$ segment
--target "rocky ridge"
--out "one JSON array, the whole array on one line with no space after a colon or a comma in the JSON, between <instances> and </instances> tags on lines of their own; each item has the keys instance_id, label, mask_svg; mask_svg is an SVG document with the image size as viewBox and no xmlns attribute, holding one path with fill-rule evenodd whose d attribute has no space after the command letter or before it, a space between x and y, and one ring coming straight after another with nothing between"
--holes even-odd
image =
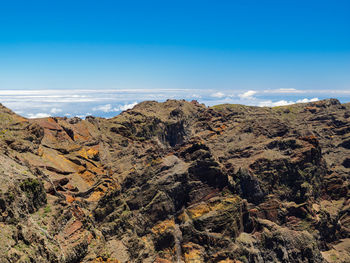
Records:
<instances>
[{"instance_id":1,"label":"rocky ridge","mask_svg":"<svg viewBox=\"0 0 350 263\"><path fill-rule=\"evenodd\" d=\"M77 118L61 118L25 119L0 105L0 262L187 262L350 262L350 207L349 194L350 160L350 104L340 104L338 100L331 99L311 103L269 108L227 104L210 107L194 102L169 100L161 103L151 101L143 102L111 119L106 119L89 116L84 120Z\"/></svg>"}]
</instances>

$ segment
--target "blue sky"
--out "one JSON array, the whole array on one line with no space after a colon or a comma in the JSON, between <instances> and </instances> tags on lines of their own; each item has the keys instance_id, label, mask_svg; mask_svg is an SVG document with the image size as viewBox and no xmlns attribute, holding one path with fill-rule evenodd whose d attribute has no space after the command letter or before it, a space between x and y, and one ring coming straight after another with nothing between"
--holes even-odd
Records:
<instances>
[{"instance_id":1,"label":"blue sky","mask_svg":"<svg viewBox=\"0 0 350 263\"><path fill-rule=\"evenodd\" d=\"M270 106L335 96L343 102L350 102L350 1L255 0L219 1L89 1L21 1L13 0L0 2L0 102L27 117L50 115L83 115L90 114L109 117L145 99L163 100L170 98L196 99L209 105L221 103L242 103L251 105Z\"/></svg>"}]
</instances>

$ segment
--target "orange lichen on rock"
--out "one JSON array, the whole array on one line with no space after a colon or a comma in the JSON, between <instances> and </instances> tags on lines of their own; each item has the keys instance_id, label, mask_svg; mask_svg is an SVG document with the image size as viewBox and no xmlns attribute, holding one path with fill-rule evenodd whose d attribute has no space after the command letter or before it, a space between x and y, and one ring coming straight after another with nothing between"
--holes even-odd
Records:
<instances>
[{"instance_id":1,"label":"orange lichen on rock","mask_svg":"<svg viewBox=\"0 0 350 263\"><path fill-rule=\"evenodd\" d=\"M218 261L218 263L241 263L243 262L239 260L226 259Z\"/></svg>"},{"instance_id":2,"label":"orange lichen on rock","mask_svg":"<svg viewBox=\"0 0 350 263\"><path fill-rule=\"evenodd\" d=\"M179 220L183 222L186 222L191 219L190 218L188 215L184 210L178 217Z\"/></svg>"},{"instance_id":3,"label":"orange lichen on rock","mask_svg":"<svg viewBox=\"0 0 350 263\"><path fill-rule=\"evenodd\" d=\"M95 183L96 179L96 175L88 171L86 171L81 174L79 174L80 177L90 185L88 186L92 186Z\"/></svg>"},{"instance_id":4,"label":"orange lichen on rock","mask_svg":"<svg viewBox=\"0 0 350 263\"><path fill-rule=\"evenodd\" d=\"M72 196L67 194L64 194L67 202L69 203L73 203L75 200L76 199Z\"/></svg>"},{"instance_id":5,"label":"orange lichen on rock","mask_svg":"<svg viewBox=\"0 0 350 263\"><path fill-rule=\"evenodd\" d=\"M96 191L92 193L86 200L89 202L94 202L98 201L103 197L105 193L100 191Z\"/></svg>"},{"instance_id":6,"label":"orange lichen on rock","mask_svg":"<svg viewBox=\"0 0 350 263\"><path fill-rule=\"evenodd\" d=\"M97 175L103 175L104 173L104 172L103 168L96 166L89 162L86 162L86 168L91 172L96 174Z\"/></svg>"},{"instance_id":7,"label":"orange lichen on rock","mask_svg":"<svg viewBox=\"0 0 350 263\"><path fill-rule=\"evenodd\" d=\"M182 247L184 251L184 259L185 263L203 263L203 255L202 250L200 246L191 242L184 244Z\"/></svg>"},{"instance_id":8,"label":"orange lichen on rock","mask_svg":"<svg viewBox=\"0 0 350 263\"><path fill-rule=\"evenodd\" d=\"M175 222L174 219L167 219L163 221L154 226L151 230L154 234L161 234L170 229L173 230L175 226Z\"/></svg>"},{"instance_id":9,"label":"orange lichen on rock","mask_svg":"<svg viewBox=\"0 0 350 263\"><path fill-rule=\"evenodd\" d=\"M81 157L87 160L92 160L96 159L96 158L99 154L99 147L97 144L96 146L89 148L84 147L80 149L77 153L77 156Z\"/></svg>"},{"instance_id":10,"label":"orange lichen on rock","mask_svg":"<svg viewBox=\"0 0 350 263\"><path fill-rule=\"evenodd\" d=\"M157 257L154 262L155 263L169 263L174 262L166 259L165 259Z\"/></svg>"},{"instance_id":11,"label":"orange lichen on rock","mask_svg":"<svg viewBox=\"0 0 350 263\"><path fill-rule=\"evenodd\" d=\"M210 212L211 209L210 208L207 203L200 203L200 204L193 206L188 209L188 213L191 218L197 218L205 214Z\"/></svg>"},{"instance_id":12,"label":"orange lichen on rock","mask_svg":"<svg viewBox=\"0 0 350 263\"><path fill-rule=\"evenodd\" d=\"M99 154L99 145L97 145L93 147L88 150L87 151L87 155L89 159L95 159Z\"/></svg>"},{"instance_id":13,"label":"orange lichen on rock","mask_svg":"<svg viewBox=\"0 0 350 263\"><path fill-rule=\"evenodd\" d=\"M84 159L88 159L88 156L87 151L85 147L81 148L77 153L77 156L84 158Z\"/></svg>"},{"instance_id":14,"label":"orange lichen on rock","mask_svg":"<svg viewBox=\"0 0 350 263\"><path fill-rule=\"evenodd\" d=\"M202 216L203 215L208 213L211 211L219 210L223 210L227 208L229 204L230 205L238 203L240 199L237 197L226 197L222 199L219 199L215 197L213 197L207 202L202 202L198 204L196 204L187 209L188 214L190 218L195 219Z\"/></svg>"}]
</instances>

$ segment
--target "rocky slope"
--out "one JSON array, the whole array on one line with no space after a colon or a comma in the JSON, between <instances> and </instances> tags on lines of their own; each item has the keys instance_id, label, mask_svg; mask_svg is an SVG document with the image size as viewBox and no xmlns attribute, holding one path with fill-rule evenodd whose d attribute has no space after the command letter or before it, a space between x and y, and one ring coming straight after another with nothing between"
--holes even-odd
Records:
<instances>
[{"instance_id":1,"label":"rocky slope","mask_svg":"<svg viewBox=\"0 0 350 263\"><path fill-rule=\"evenodd\" d=\"M350 212L349 189L350 165L350 104L341 104L334 99L311 103L269 108L238 105L220 105L209 108L194 101L143 102L111 119L88 117L84 120L77 118L50 118L27 120L0 105L0 262L237 262L350 262Z\"/></svg>"}]
</instances>

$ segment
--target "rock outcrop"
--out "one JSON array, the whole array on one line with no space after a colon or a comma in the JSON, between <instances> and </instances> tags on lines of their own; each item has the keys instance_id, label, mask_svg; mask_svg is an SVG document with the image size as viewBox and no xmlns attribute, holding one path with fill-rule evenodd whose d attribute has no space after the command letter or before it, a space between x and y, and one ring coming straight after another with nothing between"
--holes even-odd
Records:
<instances>
[{"instance_id":1,"label":"rock outcrop","mask_svg":"<svg viewBox=\"0 0 350 263\"><path fill-rule=\"evenodd\" d=\"M141 103L111 119L88 116L85 120L77 118L59 118L25 119L0 105L0 262L53 262L57 263L90 262L322 262L350 262L350 203L349 199L350 165L350 104L340 104L335 98L311 103L269 108L227 104L210 107L194 102L169 100L163 103L150 101Z\"/></svg>"}]
</instances>

